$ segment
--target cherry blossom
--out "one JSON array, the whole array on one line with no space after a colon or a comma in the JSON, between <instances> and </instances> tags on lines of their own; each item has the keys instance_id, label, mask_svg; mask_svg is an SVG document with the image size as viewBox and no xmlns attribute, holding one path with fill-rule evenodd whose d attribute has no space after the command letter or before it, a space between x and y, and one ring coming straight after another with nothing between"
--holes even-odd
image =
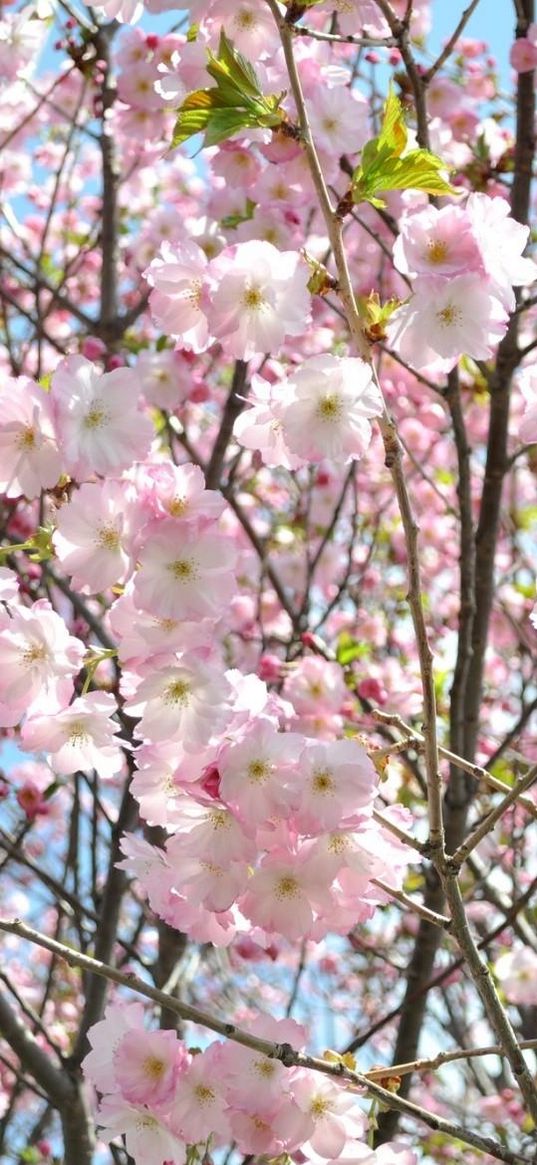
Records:
<instances>
[{"instance_id":1,"label":"cherry blossom","mask_svg":"<svg viewBox=\"0 0 537 1165\"><path fill-rule=\"evenodd\" d=\"M81 641L69 634L64 622L45 599L37 601L30 609L19 605L11 608L9 614L0 615L0 714L5 725L12 725L18 723L24 711L56 712L67 704L73 691L73 680L81 667L85 649Z\"/></svg>"},{"instance_id":2,"label":"cherry blossom","mask_svg":"<svg viewBox=\"0 0 537 1165\"><path fill-rule=\"evenodd\" d=\"M125 580L131 572L132 562L130 551L132 540L128 517L129 502L126 488L121 483L108 480L101 484L83 484L67 506L60 510L53 539L55 550L64 568L72 577L72 585L82 592L96 593Z\"/></svg>"},{"instance_id":3,"label":"cherry blossom","mask_svg":"<svg viewBox=\"0 0 537 1165\"><path fill-rule=\"evenodd\" d=\"M185 750L194 752L207 741L213 733L222 730L228 717L226 697L231 691L224 675L216 675L213 660L206 661L196 653L190 652L168 661L141 680L133 697L125 702L124 708L131 715L140 719L136 729L137 735L153 742L163 740L180 740Z\"/></svg>"},{"instance_id":4,"label":"cherry blossom","mask_svg":"<svg viewBox=\"0 0 537 1165\"><path fill-rule=\"evenodd\" d=\"M58 365L52 380L51 397L62 454L70 474L78 480L83 480L95 473L102 474L117 472L128 467L148 452L152 436L152 426L138 409L139 380L132 369L118 368L101 376L91 362L80 356L69 356Z\"/></svg>"},{"instance_id":5,"label":"cherry blossom","mask_svg":"<svg viewBox=\"0 0 537 1165\"><path fill-rule=\"evenodd\" d=\"M23 494L30 499L37 497L43 488L54 486L61 474L63 464L59 449L48 397L43 390L26 377L22 377L17 380L9 379L5 382L0 395L1 420L0 425L0 456L1 460L0 487L7 497L16 497Z\"/></svg>"},{"instance_id":6,"label":"cherry blossom","mask_svg":"<svg viewBox=\"0 0 537 1165\"><path fill-rule=\"evenodd\" d=\"M215 289L211 295L209 314L211 332L221 340L228 355L247 360L255 355L278 349L286 336L299 336L310 319L310 298L307 290L308 274L306 266L294 251L279 251L269 243L252 240L238 245L223 253L210 264L209 273Z\"/></svg>"},{"instance_id":7,"label":"cherry blossom","mask_svg":"<svg viewBox=\"0 0 537 1165\"><path fill-rule=\"evenodd\" d=\"M116 1045L113 1058L114 1076L125 1099L135 1104L139 1103L150 1106L163 1105L170 1101L174 1094L177 1078L181 1064L178 1054L181 1047L174 1032L170 1031L148 1032L129 1028ZM183 1052L183 1067L189 1061Z\"/></svg>"},{"instance_id":8,"label":"cherry blossom","mask_svg":"<svg viewBox=\"0 0 537 1165\"><path fill-rule=\"evenodd\" d=\"M204 293L207 270L207 257L194 241L186 240L174 246L166 242L162 243L159 254L145 271L145 278L154 289L150 297L150 305L155 320L159 326L169 334L181 339L184 346L196 352L204 351L209 341L209 331Z\"/></svg>"},{"instance_id":9,"label":"cherry blossom","mask_svg":"<svg viewBox=\"0 0 537 1165\"><path fill-rule=\"evenodd\" d=\"M60 774L67 774L88 768L96 770L103 779L110 779L123 768L124 757L116 737L120 726L110 719L117 709L114 698L110 693L94 691L75 699L70 707L57 713L53 719L49 716L32 716L26 720L22 730L22 740L25 748L35 751L46 751L52 768Z\"/></svg>"},{"instance_id":10,"label":"cherry blossom","mask_svg":"<svg viewBox=\"0 0 537 1165\"><path fill-rule=\"evenodd\" d=\"M488 292L479 276L470 274L447 280L436 277L422 277L415 288L415 294L408 304L395 311L389 326L389 340L402 357L421 370L433 365L439 356L443 362L442 366L447 372L463 353L478 359L485 359L489 357L495 344L506 331L508 317L500 301Z\"/></svg>"},{"instance_id":11,"label":"cherry blossom","mask_svg":"<svg viewBox=\"0 0 537 1165\"><path fill-rule=\"evenodd\" d=\"M187 619L218 615L222 603L231 598L234 590L234 577L232 571L235 559L235 552L232 543L219 534L198 532L185 522L180 534L174 519L166 519L148 531L146 542L140 556L140 568L135 580L134 601L136 606L157 614L161 617Z\"/></svg>"},{"instance_id":12,"label":"cherry blossom","mask_svg":"<svg viewBox=\"0 0 537 1165\"><path fill-rule=\"evenodd\" d=\"M289 377L290 403L283 406L280 416L284 437L290 451L306 460L315 461L325 457L347 462L362 455L368 446L371 435L370 419L382 412L382 402L379 390L373 382L369 366L361 359L349 357L333 357L327 355L309 358Z\"/></svg>"}]
</instances>

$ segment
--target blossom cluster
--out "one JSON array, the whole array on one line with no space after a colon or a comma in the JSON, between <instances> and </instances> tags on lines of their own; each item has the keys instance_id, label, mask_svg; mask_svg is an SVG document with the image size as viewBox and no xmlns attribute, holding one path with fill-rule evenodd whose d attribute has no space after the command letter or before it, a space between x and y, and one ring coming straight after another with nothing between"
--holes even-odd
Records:
<instances>
[{"instance_id":1,"label":"blossom cluster","mask_svg":"<svg viewBox=\"0 0 537 1165\"><path fill-rule=\"evenodd\" d=\"M127 1151L146 1165L185 1165L188 1145L198 1145L199 1150L215 1149L233 1140L241 1153L271 1156L300 1151L303 1158L316 1164L328 1160L360 1160L366 1165L415 1165L416 1154L399 1144L386 1145L376 1154L363 1143L368 1120L356 1100L356 1090L301 1067L285 1068L280 1061L250 1047L216 1041L203 1050L189 1050L173 1031L149 1031L143 1027L144 1015L142 1004L110 1004L102 1021L89 1030L92 1049L85 1058L84 1071L102 1096L97 1121L107 1139L123 1132ZM288 1043L296 1052L304 1049L305 1029L294 1021L261 1016L249 1025L249 1036L278 1045Z\"/></svg>"},{"instance_id":2,"label":"blossom cluster","mask_svg":"<svg viewBox=\"0 0 537 1165\"><path fill-rule=\"evenodd\" d=\"M123 27L111 52L110 76L83 35L49 100L40 93L40 166L56 174L54 190L33 189L34 212L7 240L25 276L18 287L6 255L7 333L12 302L31 321L29 255L37 251L37 354L4 355L0 403L0 479L12 571L0 568L0 724L24 753L35 754L0 781L0 798L12 796L39 857L54 826L63 839L71 794L85 811L78 773L95 772L93 896L97 909L104 837L127 787L138 806L142 829L122 836L120 866L134 881L124 900L121 930L145 896L154 915L199 946L222 968L236 958L261 962L240 1000L252 1038L304 1048L307 1032L291 1020L250 1019L247 998L285 1014L284 976L305 942L314 968L339 979L331 1006L339 1023L357 984L362 1015L376 1024L378 988L398 990L402 964L383 956L383 941L399 927L403 953L418 921L410 911L378 910L399 897L414 852L402 842L427 810L410 771L374 758L372 704L423 721L419 666L405 601L408 548L372 422L392 412L405 453L404 470L420 532L420 569L428 631L434 647L439 726L445 717L460 615L455 579L460 557L456 452L441 382L462 355L460 387L469 452L472 502L477 514L488 419L475 362L491 358L515 307L514 289L534 281L535 265L523 255L529 231L510 216L506 184L497 181L512 139L507 124L477 115L491 83L479 43L459 41L467 85L439 72L427 84L431 145L445 160L462 194L438 209L419 190L387 191L388 215L364 202L345 223L345 247L358 309L397 301L377 368L352 353L338 297L337 271L300 137L276 22L260 0L192 0L187 23L163 36ZM99 1094L99 1124L105 1138L125 1137L127 1151L146 1165L182 1165L234 1141L241 1153L347 1165L415 1165L416 1155L403 1145L366 1146L367 1122L355 1090L230 1041L193 1050L172 1031L151 1031L143 1006L115 1002L91 1032L85 1072ZM520 324L528 362L518 377L510 451L517 470L507 529L500 529L497 597L486 664L478 759L483 762L517 705L512 648L534 596L517 562L516 533L534 506L534 464L518 447L537 438L533 330ZM330 199L344 199L350 171L376 128L353 47L330 39L295 37L297 67ZM245 127L206 154L206 171L170 145L177 108L187 93L208 87L207 50L216 54L222 29L255 66L263 92L280 93L289 133ZM43 81L22 89L46 36L45 21L23 10L1 19L3 189L17 196L25 180L24 144L36 130L31 108ZM118 317L109 328L99 318L100 259L87 228L102 219L92 129L71 172L61 153L83 114L90 125L101 116L118 168ZM380 60L401 61L375 0L322 0L307 9L307 26L366 36L391 39ZM509 1003L532 1002L536 955L517 943L498 958L493 970ZM101 0L95 17L125 23L178 8L174 0ZM391 8L417 39L428 30L429 0L391 0ZM533 67L537 50L534 24L512 50L518 71ZM469 196L477 138L490 170ZM412 369L425 370L441 390L434 395ZM69 1000L73 1032L80 1009L75 985ZM262 973L274 957L278 990ZM151 950L157 928L145 927L142 941ZM493 1096L479 1110L499 1120ZM213 974L208 996L214 1001L221 981ZM364 53L373 76L380 54ZM320 295L311 271L327 278ZM522 684L529 652L520 650ZM22 124L12 136L14 109Z\"/></svg>"},{"instance_id":3,"label":"blossom cluster","mask_svg":"<svg viewBox=\"0 0 537 1165\"><path fill-rule=\"evenodd\" d=\"M122 840L126 869L137 875L157 914L200 941L228 944L236 933L254 926L264 944L274 935L320 939L330 930L344 932L371 915L384 894L371 884L379 876L398 886L408 857L405 847L380 830L372 815L378 775L363 746L354 739L337 739L346 692L337 665L322 664L320 677L298 668L309 687L309 703L295 674L283 689L293 703L271 696L263 680L225 667L218 631L223 609L235 599L237 549L223 527L225 503L218 491L206 490L200 468L159 459L133 463L148 452L153 427L142 412L137 371L124 368L100 375L88 359L73 355L58 365L48 393L29 381L5 389L6 419L2 427L8 492L33 494L57 480L61 444L66 470L81 483L58 513L52 541L57 560L79 594L94 595L121 584L122 594L112 602L107 616L122 666L122 715L133 719L136 767L132 790L146 819L171 833L164 852L128 835ZM117 701L110 691L75 689L75 681L87 659L84 646L44 598L28 607L14 594L10 577L0 631L2 720L7 727L19 723L22 747L45 754L56 775L91 767L105 780L123 771L125 742L121 740ZM326 393L336 399L339 375L351 410L356 363L373 409L379 405L363 362L325 357L309 363L327 383ZM335 719L327 741L308 736L308 711ZM293 413L308 396L307 365L296 373L297 403L289 406L286 423L292 433ZM347 433L354 455L369 436L369 426L357 410L355 430ZM303 732L287 731L294 712Z\"/></svg>"},{"instance_id":4,"label":"blossom cluster","mask_svg":"<svg viewBox=\"0 0 537 1165\"><path fill-rule=\"evenodd\" d=\"M396 268L411 279L413 295L408 303L395 312L390 325L390 340L397 352L416 368L448 372L464 353L476 360L488 359L507 329L509 314L515 306L513 287L534 283L537 269L533 261L522 256L530 231L510 217L508 203L502 198L472 192L463 206L449 205L439 209L432 206L403 216L393 255Z\"/></svg>"}]
</instances>

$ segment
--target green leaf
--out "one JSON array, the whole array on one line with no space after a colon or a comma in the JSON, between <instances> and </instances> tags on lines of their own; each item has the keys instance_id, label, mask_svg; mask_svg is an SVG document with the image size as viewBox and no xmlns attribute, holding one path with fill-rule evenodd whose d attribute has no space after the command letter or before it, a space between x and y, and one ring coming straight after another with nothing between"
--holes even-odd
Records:
<instances>
[{"instance_id":1,"label":"green leaf","mask_svg":"<svg viewBox=\"0 0 537 1165\"><path fill-rule=\"evenodd\" d=\"M388 95L384 107L383 123L377 140L379 148L386 147L399 158L407 145L408 135L401 103L390 84Z\"/></svg>"},{"instance_id":2,"label":"green leaf","mask_svg":"<svg viewBox=\"0 0 537 1165\"><path fill-rule=\"evenodd\" d=\"M257 76L249 61L235 48L222 28L217 57L209 50L209 64L206 70L219 86L227 79L229 83L241 96L256 99L262 98L262 94Z\"/></svg>"},{"instance_id":3,"label":"green leaf","mask_svg":"<svg viewBox=\"0 0 537 1165\"><path fill-rule=\"evenodd\" d=\"M223 217L220 221L222 227L226 229L236 229L241 223L252 220L257 203L247 197L244 212L236 212Z\"/></svg>"},{"instance_id":4,"label":"green leaf","mask_svg":"<svg viewBox=\"0 0 537 1165\"><path fill-rule=\"evenodd\" d=\"M179 110L172 137L172 148L176 147L192 136L205 130L209 122L214 107L210 90L198 90L188 95Z\"/></svg>"},{"instance_id":5,"label":"green leaf","mask_svg":"<svg viewBox=\"0 0 537 1165\"><path fill-rule=\"evenodd\" d=\"M256 118L249 113L239 109L230 108L215 111L212 115L205 134L205 146L216 145L232 136L243 128L255 128L258 124Z\"/></svg>"},{"instance_id":6,"label":"green leaf","mask_svg":"<svg viewBox=\"0 0 537 1165\"><path fill-rule=\"evenodd\" d=\"M363 148L360 163L353 172L351 189L353 202L369 201L373 206L382 207L386 204L379 195L390 190L416 189L435 195L457 194L459 192L442 176L446 166L438 156L425 149L417 149L406 152L408 134L401 104L391 86L384 107L382 126L378 137L369 141Z\"/></svg>"},{"instance_id":7,"label":"green leaf","mask_svg":"<svg viewBox=\"0 0 537 1165\"><path fill-rule=\"evenodd\" d=\"M187 32L186 39L187 43L191 43L196 41L199 33L199 24L195 23L190 26Z\"/></svg>"},{"instance_id":8,"label":"green leaf","mask_svg":"<svg viewBox=\"0 0 537 1165\"><path fill-rule=\"evenodd\" d=\"M249 61L237 51L222 28L217 56L209 50L207 71L216 84L213 88L196 90L186 97L179 109L172 139L172 149L199 133L204 133L204 146L215 145L233 136L242 129L259 128L274 128L281 125L284 115L280 108L284 93L263 95L256 73Z\"/></svg>"}]
</instances>

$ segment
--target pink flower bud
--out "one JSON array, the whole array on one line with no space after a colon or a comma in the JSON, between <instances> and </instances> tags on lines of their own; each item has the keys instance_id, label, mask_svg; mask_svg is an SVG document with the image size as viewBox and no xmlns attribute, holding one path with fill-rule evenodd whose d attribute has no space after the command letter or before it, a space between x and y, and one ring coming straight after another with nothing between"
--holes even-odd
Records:
<instances>
[{"instance_id":1,"label":"pink flower bud","mask_svg":"<svg viewBox=\"0 0 537 1165\"><path fill-rule=\"evenodd\" d=\"M122 367L126 367L126 360L121 354L117 353L109 357L106 364L106 370L109 372Z\"/></svg>"},{"instance_id":2,"label":"pink flower bud","mask_svg":"<svg viewBox=\"0 0 537 1165\"><path fill-rule=\"evenodd\" d=\"M81 354L89 360L97 360L104 356L106 352L106 346L102 340L97 337L91 336L84 337L81 347Z\"/></svg>"}]
</instances>

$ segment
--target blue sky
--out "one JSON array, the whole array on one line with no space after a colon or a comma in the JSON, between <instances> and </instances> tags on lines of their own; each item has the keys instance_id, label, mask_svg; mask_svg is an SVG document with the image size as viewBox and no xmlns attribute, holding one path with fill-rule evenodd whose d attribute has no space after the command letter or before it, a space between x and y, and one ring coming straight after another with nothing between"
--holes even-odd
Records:
<instances>
[{"instance_id":1,"label":"blue sky","mask_svg":"<svg viewBox=\"0 0 537 1165\"><path fill-rule=\"evenodd\" d=\"M510 79L509 52L514 37L515 17L513 0L481 0L467 25L463 35L486 41L490 45L491 55L496 57L503 83L507 85ZM432 0L431 7L433 25L430 40L431 48L436 50L449 38L467 2L448 0Z\"/></svg>"}]
</instances>

